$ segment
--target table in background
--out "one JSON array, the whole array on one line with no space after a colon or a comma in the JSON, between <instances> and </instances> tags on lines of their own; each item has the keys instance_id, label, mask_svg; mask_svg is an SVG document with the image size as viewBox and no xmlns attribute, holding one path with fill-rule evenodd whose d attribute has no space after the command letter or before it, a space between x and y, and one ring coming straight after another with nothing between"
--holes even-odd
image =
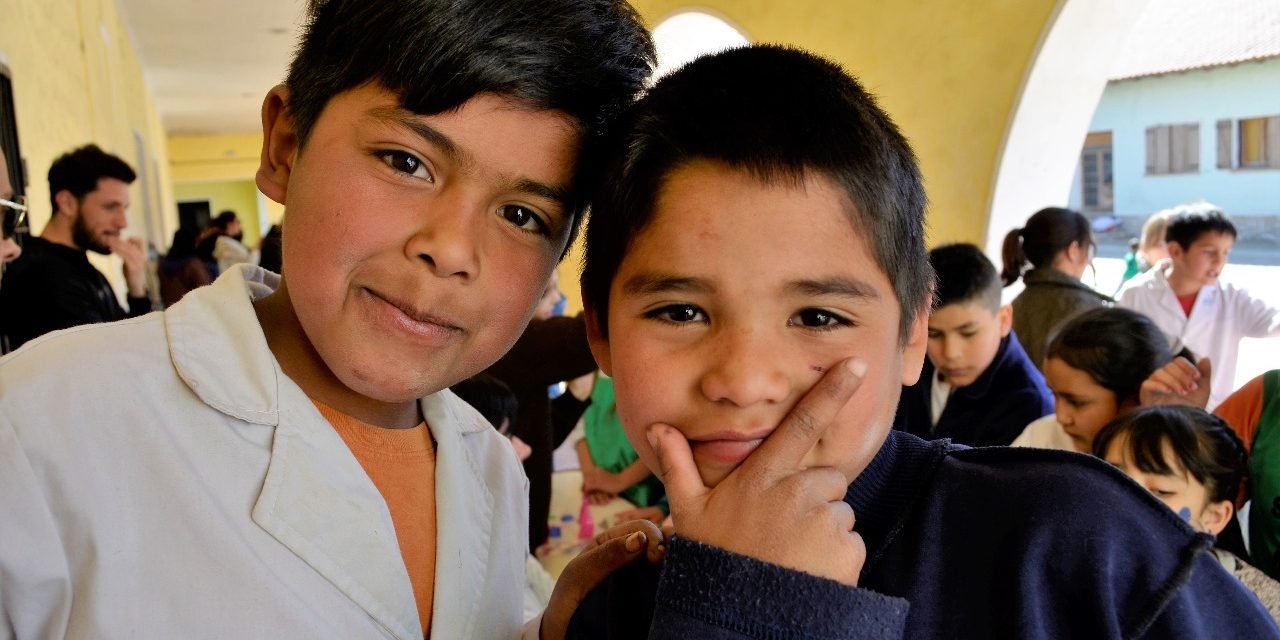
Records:
<instances>
[{"instance_id":1,"label":"table in background","mask_svg":"<svg viewBox=\"0 0 1280 640\"><path fill-rule=\"evenodd\" d=\"M550 537L545 552L539 552L537 556L542 565L553 578L557 578L566 566L582 549L589 540L578 540L578 517L582 504L582 475L579 469L553 472L548 527L559 527L559 536ZM593 505L589 507L594 523L595 533L602 532L613 524L613 517L619 513L636 508L633 504L622 498L616 498L603 505ZM565 519L566 514L572 518Z\"/></svg>"}]
</instances>

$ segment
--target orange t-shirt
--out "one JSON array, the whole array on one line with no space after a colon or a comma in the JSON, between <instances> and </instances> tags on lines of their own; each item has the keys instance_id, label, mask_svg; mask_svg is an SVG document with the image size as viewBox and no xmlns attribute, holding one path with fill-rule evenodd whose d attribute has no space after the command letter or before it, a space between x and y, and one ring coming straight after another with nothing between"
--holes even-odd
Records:
<instances>
[{"instance_id":1,"label":"orange t-shirt","mask_svg":"<svg viewBox=\"0 0 1280 640\"><path fill-rule=\"evenodd\" d=\"M412 587L424 636L429 638L434 592L436 544L435 471L435 446L425 422L409 429L389 429L368 424L341 413L313 399L314 404L340 435L383 497L388 507L402 556Z\"/></svg>"}]
</instances>

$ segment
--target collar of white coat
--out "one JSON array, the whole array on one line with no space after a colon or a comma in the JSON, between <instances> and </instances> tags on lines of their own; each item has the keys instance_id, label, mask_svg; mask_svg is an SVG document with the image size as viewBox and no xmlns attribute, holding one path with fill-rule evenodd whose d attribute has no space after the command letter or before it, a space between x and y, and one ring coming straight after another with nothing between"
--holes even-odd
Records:
<instances>
[{"instance_id":1,"label":"collar of white coat","mask_svg":"<svg viewBox=\"0 0 1280 640\"><path fill-rule=\"evenodd\" d=\"M270 466L252 516L260 525L355 601L398 639L423 638L416 608L385 501L342 441L296 384L284 375L267 344L252 305L279 287L280 276L252 265L236 265L211 284L191 292L164 314L171 357L178 375L205 404L229 416L252 423L277 427ZM446 390L418 401L437 444L436 474L437 516L437 539L437 572L432 627L447 637L465 637L479 612L480 590L473 576L485 575L494 499L464 438L489 430L488 426L455 411L459 401Z\"/></svg>"}]
</instances>

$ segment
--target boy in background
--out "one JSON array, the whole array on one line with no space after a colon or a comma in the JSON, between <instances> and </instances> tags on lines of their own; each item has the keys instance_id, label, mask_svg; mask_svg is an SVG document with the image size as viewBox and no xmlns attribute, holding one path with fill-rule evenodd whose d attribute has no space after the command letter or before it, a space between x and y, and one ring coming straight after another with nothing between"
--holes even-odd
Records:
<instances>
[{"instance_id":1,"label":"boy in background","mask_svg":"<svg viewBox=\"0 0 1280 640\"><path fill-rule=\"evenodd\" d=\"M587 203L600 144L614 116L642 87L655 59L651 40L636 12L621 0L331 0L314 2L286 82L270 90L262 107L264 139L257 186L286 207L283 275L239 265L164 312L116 324L80 327L36 340L0 362L0 636L8 638L186 637L257 638L504 638L519 634L526 558L526 480L508 442L446 387L488 367L519 338Z\"/></svg>"},{"instance_id":2,"label":"boy in background","mask_svg":"<svg viewBox=\"0 0 1280 640\"><path fill-rule=\"evenodd\" d=\"M1280 310L1246 290L1219 280L1237 236L1235 226L1220 209L1206 201L1176 206L1165 228L1169 261L1131 280L1119 294L1118 303L1147 315L1160 327L1175 348L1184 347L1213 362L1212 391L1207 408L1213 409L1235 389L1234 379L1240 340L1245 337L1260 338L1280 335Z\"/></svg>"},{"instance_id":3,"label":"boy in background","mask_svg":"<svg viewBox=\"0 0 1280 640\"><path fill-rule=\"evenodd\" d=\"M932 276L923 243L924 190L916 161L905 139L862 87L833 64L796 50L752 45L699 59L660 80L631 110L588 226L583 289L593 350L603 371L614 378L618 413L641 459L660 476L669 493L674 529L662 571L643 564L615 574L580 605L569 635L588 638L887 637L1276 637L1280 632L1258 602L1207 552L1211 538L1198 535L1140 488L1100 461L1075 454L994 447L969 449L890 430L902 385L915 384L924 358Z\"/></svg>"},{"instance_id":4,"label":"boy in background","mask_svg":"<svg viewBox=\"0 0 1280 640\"><path fill-rule=\"evenodd\" d=\"M927 357L918 383L903 388L893 427L927 439L950 438L953 442L970 446L1004 446L1010 444L1029 423L1054 411L1053 398L1039 370L1033 365L1012 331L1012 309L1000 304L1001 284L996 270L979 248L971 244L950 244L933 249L928 256L938 278L935 294L935 307L928 319Z\"/></svg>"}]
</instances>

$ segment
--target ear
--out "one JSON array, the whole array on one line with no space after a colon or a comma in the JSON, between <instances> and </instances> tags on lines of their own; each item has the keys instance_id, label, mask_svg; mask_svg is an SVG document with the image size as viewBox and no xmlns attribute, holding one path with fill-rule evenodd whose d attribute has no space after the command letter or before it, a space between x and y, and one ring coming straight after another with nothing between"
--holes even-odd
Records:
<instances>
[{"instance_id":1,"label":"ear","mask_svg":"<svg viewBox=\"0 0 1280 640\"><path fill-rule=\"evenodd\" d=\"M1206 532L1216 535L1220 534L1226 527L1229 523L1234 513L1234 506L1230 500L1225 500L1218 502L1210 502L1203 510L1200 517L1200 521Z\"/></svg>"},{"instance_id":2,"label":"ear","mask_svg":"<svg viewBox=\"0 0 1280 640\"><path fill-rule=\"evenodd\" d=\"M263 132L263 143L259 167L256 177L257 186L263 194L280 204L285 204L288 182L298 148L298 141L291 112L289 107L291 95L289 89L284 85L277 85L269 91L263 103L261 113Z\"/></svg>"},{"instance_id":3,"label":"ear","mask_svg":"<svg viewBox=\"0 0 1280 640\"><path fill-rule=\"evenodd\" d=\"M932 306L930 299L921 308L917 313L906 342L903 348L902 375L902 386L912 386L918 382L921 374L927 346L929 312Z\"/></svg>"},{"instance_id":4,"label":"ear","mask_svg":"<svg viewBox=\"0 0 1280 640\"><path fill-rule=\"evenodd\" d=\"M1175 241L1166 242L1166 251L1173 262L1181 259L1185 252L1181 244Z\"/></svg>"},{"instance_id":5,"label":"ear","mask_svg":"<svg viewBox=\"0 0 1280 640\"><path fill-rule=\"evenodd\" d=\"M611 357L608 337L604 333L598 322L599 317L593 305L586 305L585 310L586 328L589 345L600 370L607 376L612 376Z\"/></svg>"},{"instance_id":6,"label":"ear","mask_svg":"<svg viewBox=\"0 0 1280 640\"><path fill-rule=\"evenodd\" d=\"M78 200L70 191L64 189L55 194L54 201L57 206L57 210L54 214L62 214L74 219L78 209Z\"/></svg>"},{"instance_id":7,"label":"ear","mask_svg":"<svg viewBox=\"0 0 1280 640\"><path fill-rule=\"evenodd\" d=\"M1001 338L1008 336L1012 328L1012 309L1011 305L1002 305L997 313L997 320Z\"/></svg>"}]
</instances>

